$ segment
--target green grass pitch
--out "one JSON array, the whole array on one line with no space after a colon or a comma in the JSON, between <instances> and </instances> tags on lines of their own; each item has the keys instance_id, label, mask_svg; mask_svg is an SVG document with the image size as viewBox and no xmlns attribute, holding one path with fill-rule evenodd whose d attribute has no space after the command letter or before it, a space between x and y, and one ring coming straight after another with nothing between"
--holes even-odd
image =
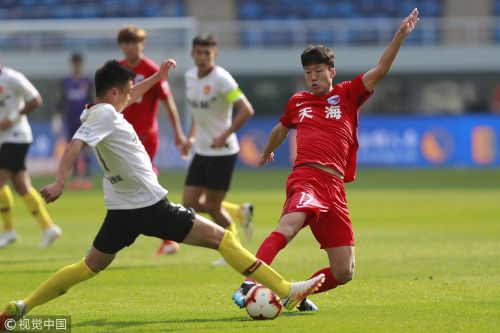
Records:
<instances>
[{"instance_id":1,"label":"green grass pitch","mask_svg":"<svg viewBox=\"0 0 500 333\"><path fill-rule=\"evenodd\" d=\"M185 246L174 256L156 257L152 255L161 241L141 236L133 246L122 251L111 266L96 277L74 287L65 295L34 310L31 315L72 315L72 332L368 332L500 332L500 170L439 170L403 171L360 169L357 182L346 185L356 239L356 270L354 280L347 285L312 297L321 310L317 313L283 312L276 320L265 322L254 321L232 304L230 297L243 278L228 267L211 268L210 263L219 256L213 251ZM37 247L41 234L37 223L32 220L19 197L15 197L15 223L21 238L17 243L0 251L0 303L23 298L60 267L76 262L84 256L101 224L105 210L99 184L96 190L87 193L66 191L61 199L49 206L50 213L64 231L64 236L49 249L41 250ZM284 187L287 171L237 171L229 199L236 202L252 201L256 208L254 241L243 243L253 252L276 224L284 198ZM307 228L281 253L273 265L287 278L298 280L307 278L317 269L328 265L326 257ZM179 202L181 195L184 173L166 172L161 174L161 183L170 190L169 200ZM34 179L38 189L50 179Z\"/></svg>"}]
</instances>

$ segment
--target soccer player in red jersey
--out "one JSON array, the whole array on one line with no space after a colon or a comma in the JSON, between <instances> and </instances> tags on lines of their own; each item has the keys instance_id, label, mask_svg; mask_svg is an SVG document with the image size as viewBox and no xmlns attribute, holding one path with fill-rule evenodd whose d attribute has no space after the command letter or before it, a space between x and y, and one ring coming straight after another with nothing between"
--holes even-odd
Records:
<instances>
[{"instance_id":1,"label":"soccer player in red jersey","mask_svg":"<svg viewBox=\"0 0 500 333\"><path fill-rule=\"evenodd\" d=\"M357 137L359 112L362 105L372 94L376 86L387 74L406 36L412 32L418 21L419 10L415 9L402 21L398 30L390 43L384 51L377 65L366 73L358 76L352 80L333 85L332 81L335 75L333 50L320 45L309 45L301 55L306 83L311 92L298 92L291 97L279 122L273 129L260 159L261 165L274 160L273 152L286 138L290 129L295 128L297 132L297 154L292 171L288 178L286 186L286 199L278 226L263 242L255 256L270 265L276 256L295 236L304 226L309 226L320 247L326 251L330 265L317 271L313 276L325 273L326 281L315 293L326 291L351 281L354 271L354 238L343 183L353 181L355 177L356 154L358 147ZM244 296L254 282L247 279L233 295L233 299L238 306L243 307ZM317 307L309 300L303 300L297 308L302 311L316 311Z\"/></svg>"},{"instance_id":2,"label":"soccer player in red jersey","mask_svg":"<svg viewBox=\"0 0 500 333\"><path fill-rule=\"evenodd\" d=\"M181 126L176 105L167 81L163 80L156 84L137 101L126 108L123 112L125 119L131 123L139 138L143 144L150 158L156 173L158 173L153 161L158 149L159 143L159 137L157 115L158 111L159 101L162 101L170 121L174 134L175 145L180 150L185 143L186 139ZM117 41L125 57L120 63L133 71L136 75L134 79L134 85L151 76L158 71L159 67L155 62L145 56L144 53L146 34L145 30L135 26L126 26L120 30L117 37ZM178 244L172 241L165 241L158 251L158 255L178 253L179 248Z\"/></svg>"}]
</instances>

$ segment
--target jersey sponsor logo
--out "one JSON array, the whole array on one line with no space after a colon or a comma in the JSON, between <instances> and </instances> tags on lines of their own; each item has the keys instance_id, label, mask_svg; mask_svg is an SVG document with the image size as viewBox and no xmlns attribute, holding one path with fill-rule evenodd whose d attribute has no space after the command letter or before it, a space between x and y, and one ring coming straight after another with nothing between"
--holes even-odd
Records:
<instances>
[{"instance_id":1,"label":"jersey sponsor logo","mask_svg":"<svg viewBox=\"0 0 500 333\"><path fill-rule=\"evenodd\" d=\"M210 85L206 85L203 87L203 91L204 95L209 95L211 91L211 87Z\"/></svg>"},{"instance_id":2,"label":"jersey sponsor logo","mask_svg":"<svg viewBox=\"0 0 500 333\"><path fill-rule=\"evenodd\" d=\"M327 119L331 119L333 118L339 121L342 115L340 108L340 106L325 106L325 116Z\"/></svg>"},{"instance_id":3,"label":"jersey sponsor logo","mask_svg":"<svg viewBox=\"0 0 500 333\"><path fill-rule=\"evenodd\" d=\"M86 137L90 136L92 132L92 128L90 126L86 125L81 125L79 129L77 131L78 134L83 136Z\"/></svg>"},{"instance_id":4,"label":"jersey sponsor logo","mask_svg":"<svg viewBox=\"0 0 500 333\"><path fill-rule=\"evenodd\" d=\"M334 95L330 97L327 100L328 103L332 105L337 105L340 101L340 96L338 95Z\"/></svg>"},{"instance_id":5,"label":"jersey sponsor logo","mask_svg":"<svg viewBox=\"0 0 500 333\"><path fill-rule=\"evenodd\" d=\"M300 102L302 103L297 102L296 105L296 107L300 107L299 106L304 104L308 102L306 101L304 102Z\"/></svg>"},{"instance_id":6,"label":"jersey sponsor logo","mask_svg":"<svg viewBox=\"0 0 500 333\"><path fill-rule=\"evenodd\" d=\"M299 117L300 117L299 121L302 122L304 118L313 118L312 112L312 108L311 107L307 107L302 109L299 111Z\"/></svg>"},{"instance_id":7,"label":"jersey sponsor logo","mask_svg":"<svg viewBox=\"0 0 500 333\"><path fill-rule=\"evenodd\" d=\"M307 206L313 201L313 196L310 194L305 192L301 192L301 197L296 207L299 208Z\"/></svg>"},{"instance_id":8,"label":"jersey sponsor logo","mask_svg":"<svg viewBox=\"0 0 500 333\"><path fill-rule=\"evenodd\" d=\"M214 102L217 98L218 97L214 96L209 100L203 100L187 99L188 104L195 108L200 108L205 109L210 108L211 101L212 102Z\"/></svg>"}]
</instances>

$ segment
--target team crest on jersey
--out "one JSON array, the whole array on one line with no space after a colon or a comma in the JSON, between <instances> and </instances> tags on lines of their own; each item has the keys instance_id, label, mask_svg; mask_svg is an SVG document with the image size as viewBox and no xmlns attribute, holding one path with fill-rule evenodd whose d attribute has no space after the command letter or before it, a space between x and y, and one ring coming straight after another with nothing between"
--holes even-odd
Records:
<instances>
[{"instance_id":1,"label":"team crest on jersey","mask_svg":"<svg viewBox=\"0 0 500 333\"><path fill-rule=\"evenodd\" d=\"M211 90L211 86L209 85L205 85L203 89L203 93L206 95L208 95L209 94Z\"/></svg>"},{"instance_id":2,"label":"team crest on jersey","mask_svg":"<svg viewBox=\"0 0 500 333\"><path fill-rule=\"evenodd\" d=\"M336 105L340 102L340 98L339 95L334 95L332 96L327 99L328 103L332 105Z\"/></svg>"},{"instance_id":3,"label":"team crest on jersey","mask_svg":"<svg viewBox=\"0 0 500 333\"><path fill-rule=\"evenodd\" d=\"M134 84L134 85L144 80L145 78L145 76L141 74L136 74L136 75L133 80Z\"/></svg>"}]
</instances>

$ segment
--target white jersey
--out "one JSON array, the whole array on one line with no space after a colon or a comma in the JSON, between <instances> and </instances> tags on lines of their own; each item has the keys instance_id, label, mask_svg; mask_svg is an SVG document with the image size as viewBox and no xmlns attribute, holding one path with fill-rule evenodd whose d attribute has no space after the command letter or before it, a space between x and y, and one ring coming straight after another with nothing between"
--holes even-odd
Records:
<instances>
[{"instance_id":1,"label":"white jersey","mask_svg":"<svg viewBox=\"0 0 500 333\"><path fill-rule=\"evenodd\" d=\"M10 128L6 130L0 130L0 144L7 142L10 143L31 143L33 139L31 128L28 122L26 115L15 117L25 106L27 103L40 96L39 92L36 89L23 74L8 67L0 67L0 120L6 119L10 116L14 116L15 120Z\"/></svg>"},{"instance_id":2,"label":"white jersey","mask_svg":"<svg viewBox=\"0 0 500 333\"><path fill-rule=\"evenodd\" d=\"M126 121L122 114L117 112L111 104L101 103L84 110L81 116L82 124L73 138L82 140L91 147L100 166L104 173L103 178L103 186L105 202L107 209L133 209L146 207L154 204L167 195L167 190L160 185L149 157L131 124Z\"/></svg>"},{"instance_id":3,"label":"white jersey","mask_svg":"<svg viewBox=\"0 0 500 333\"><path fill-rule=\"evenodd\" d=\"M192 68L185 73L186 91L187 100L191 108L196 127L194 149L195 153L208 156L217 156L232 155L239 152L239 147L237 138L235 133L230 134L226 142L226 146L221 148L212 148L211 146L214 138L220 135L232 125L232 119L233 103L238 100L243 96L236 82L229 72L219 66L215 66L209 74L202 78L198 78L198 70L196 67Z\"/></svg>"}]
</instances>

